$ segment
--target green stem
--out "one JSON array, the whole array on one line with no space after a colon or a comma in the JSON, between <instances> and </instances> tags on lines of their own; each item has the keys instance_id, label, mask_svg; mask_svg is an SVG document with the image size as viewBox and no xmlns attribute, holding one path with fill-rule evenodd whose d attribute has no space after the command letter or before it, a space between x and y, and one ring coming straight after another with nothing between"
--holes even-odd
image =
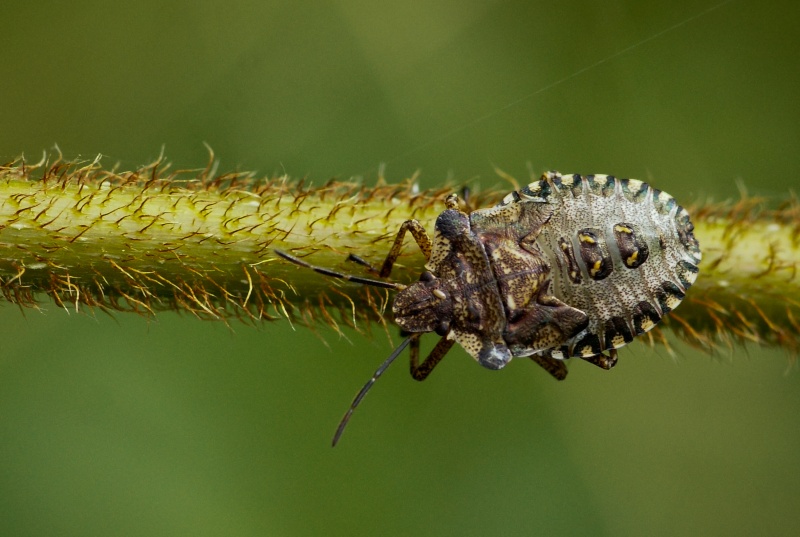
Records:
<instances>
[{"instance_id":1,"label":"green stem","mask_svg":"<svg viewBox=\"0 0 800 537\"><path fill-rule=\"evenodd\" d=\"M24 306L36 306L39 295L47 294L60 306L78 309L85 306L150 314L164 310L187 310L203 318L260 320L287 317L306 323L368 327L371 321L381 321L389 298L386 292L326 278L277 259L272 249L286 250L326 268L363 274L364 267L344 261L351 252L376 265L382 261L401 222L414 217L429 227L441 210L447 190L416 192L411 181L399 185L368 187L336 181L316 188L280 178L258 181L245 174L170 173L158 162L135 172L115 173L93 164L82 166L60 162L33 167L17 162L0 168L0 278L5 299ZM800 288L798 284L800 211L794 200L777 211L765 211L752 199L734 205L702 207L692 212L696 235L704 252L700 276L681 307L664 323L689 342L709 349L719 345L751 341L796 350L799 342ZM410 282L421 272L424 259L416 248L408 247L392 277ZM505 193L491 191L475 204L489 203ZM652 338L663 341L662 332L654 331Z\"/></svg>"}]
</instances>

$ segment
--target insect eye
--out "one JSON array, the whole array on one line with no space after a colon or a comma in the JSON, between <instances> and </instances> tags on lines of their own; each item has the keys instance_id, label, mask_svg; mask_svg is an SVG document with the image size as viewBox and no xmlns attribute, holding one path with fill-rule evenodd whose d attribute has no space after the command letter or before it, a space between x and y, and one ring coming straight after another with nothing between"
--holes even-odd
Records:
<instances>
[{"instance_id":1,"label":"insect eye","mask_svg":"<svg viewBox=\"0 0 800 537\"><path fill-rule=\"evenodd\" d=\"M428 282L432 281L436 279L434 275L429 271L425 271L421 273L419 280L421 282Z\"/></svg>"},{"instance_id":2,"label":"insect eye","mask_svg":"<svg viewBox=\"0 0 800 537\"><path fill-rule=\"evenodd\" d=\"M450 329L450 325L449 321L442 321L436 326L435 331L435 333L440 336L445 336L449 333Z\"/></svg>"}]
</instances>

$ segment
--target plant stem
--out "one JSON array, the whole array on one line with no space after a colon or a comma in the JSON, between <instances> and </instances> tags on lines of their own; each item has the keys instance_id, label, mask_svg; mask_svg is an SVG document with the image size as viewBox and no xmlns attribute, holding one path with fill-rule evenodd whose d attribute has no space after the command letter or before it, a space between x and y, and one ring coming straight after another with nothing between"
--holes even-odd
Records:
<instances>
[{"instance_id":1,"label":"plant stem","mask_svg":"<svg viewBox=\"0 0 800 537\"><path fill-rule=\"evenodd\" d=\"M332 182L315 188L281 178L258 180L247 174L214 175L208 170L171 173L160 161L134 172L119 173L103 169L95 163L82 166L59 161L31 167L20 161L0 168L0 278L5 299L23 306L37 306L39 296L46 293L59 307L94 307L151 314L164 310L185 310L204 318L257 320L287 317L312 326L320 322L334 326L368 327L371 321L381 321L390 296L385 292L327 278L277 259L272 249L285 250L323 267L362 275L365 267L344 261L351 252L376 266L383 260L402 222L415 217L429 228L441 210L447 190L416 192L412 181L392 186L365 187L351 183ZM777 210L765 211L757 200L745 199L735 204L700 207L690 212L704 256L699 277L683 304L663 323L687 341L707 349L750 341L796 351L799 342L800 288L798 284L800 212L794 199ZM399 281L412 281L421 271L425 260L416 248L407 247L392 276ZM479 202L494 201L505 192L489 192ZM665 341L660 331L653 331L650 340Z\"/></svg>"}]
</instances>

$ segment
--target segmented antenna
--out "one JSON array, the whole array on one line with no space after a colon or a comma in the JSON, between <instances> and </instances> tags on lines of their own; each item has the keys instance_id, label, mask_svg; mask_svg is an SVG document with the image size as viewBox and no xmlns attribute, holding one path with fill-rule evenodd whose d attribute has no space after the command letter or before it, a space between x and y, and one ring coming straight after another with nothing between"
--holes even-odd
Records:
<instances>
[{"instance_id":1,"label":"segmented antenna","mask_svg":"<svg viewBox=\"0 0 800 537\"><path fill-rule=\"evenodd\" d=\"M406 338L378 368L368 382L362 388L355 397L339 424L332 440L332 447L336 446L355 409L360 403L372 386L383 373L400 354L410 342L412 338L419 336L417 335Z\"/></svg>"},{"instance_id":2,"label":"segmented antenna","mask_svg":"<svg viewBox=\"0 0 800 537\"><path fill-rule=\"evenodd\" d=\"M274 252L282 258L295 264L312 270L326 276L380 288L399 290L405 289L406 286L402 284L366 278L331 270L326 268L313 265L299 258L275 248Z\"/></svg>"},{"instance_id":3,"label":"segmented antenna","mask_svg":"<svg viewBox=\"0 0 800 537\"><path fill-rule=\"evenodd\" d=\"M353 413L372 386L403 350L408 346L412 339L420 337L418 333L405 339L378 368L370 379L362 388L355 397L339 424L332 440L332 446L336 446ZM344 273L313 265L287 253L276 249L275 253L283 259L326 276L371 286L402 291L406 286L401 284L361 277ZM351 254L349 259L370 266L367 262Z\"/></svg>"}]
</instances>

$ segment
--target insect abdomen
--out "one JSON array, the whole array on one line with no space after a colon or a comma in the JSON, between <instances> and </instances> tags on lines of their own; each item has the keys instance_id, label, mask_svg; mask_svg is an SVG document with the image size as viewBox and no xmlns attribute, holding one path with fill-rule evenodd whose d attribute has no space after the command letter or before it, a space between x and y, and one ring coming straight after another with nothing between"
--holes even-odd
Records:
<instances>
[{"instance_id":1,"label":"insect abdomen","mask_svg":"<svg viewBox=\"0 0 800 537\"><path fill-rule=\"evenodd\" d=\"M563 175L550 171L542 179L508 195L500 205L532 203L532 207L545 203L553 209L553 214L539 232L535 242L551 265L552 294L565 303L586 313L590 321L588 327L558 349L563 356L594 356L607 349L618 348L630 342L634 337L650 330L667 313L678 305L695 279L701 254L688 214L671 196L635 179L621 179L604 175Z\"/></svg>"}]
</instances>

